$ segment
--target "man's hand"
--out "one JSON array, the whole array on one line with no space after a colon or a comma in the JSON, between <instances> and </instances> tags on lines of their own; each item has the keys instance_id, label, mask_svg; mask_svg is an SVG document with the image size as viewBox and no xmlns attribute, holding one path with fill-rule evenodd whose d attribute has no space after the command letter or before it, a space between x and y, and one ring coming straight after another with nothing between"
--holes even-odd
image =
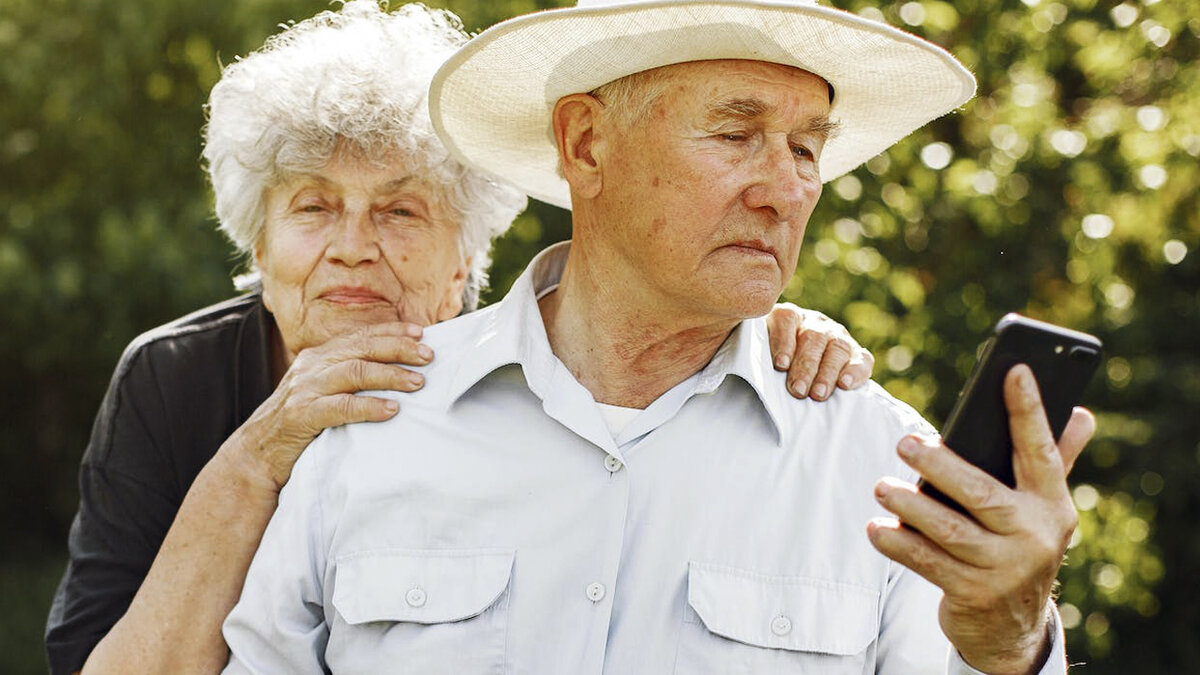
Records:
<instances>
[{"instance_id":1,"label":"man's hand","mask_svg":"<svg viewBox=\"0 0 1200 675\"><path fill-rule=\"evenodd\" d=\"M1076 408L1057 446L1052 438L1034 377L1026 365L1017 365L1006 375L1004 390L1014 448L1015 489L1011 489L968 463L936 440L909 436L899 443L898 454L928 481L970 511L975 521L917 492L914 486L891 479L881 479L874 490L880 503L910 527L901 527L892 519L878 519L868 525L868 536L879 551L929 580L945 592L939 610L940 626L968 664L987 673L1035 673L1045 662L1051 642L1047 629L1050 592L1077 519L1065 477L1096 428L1093 416L1083 408Z\"/></svg>"},{"instance_id":2,"label":"man's hand","mask_svg":"<svg viewBox=\"0 0 1200 675\"><path fill-rule=\"evenodd\" d=\"M811 397L816 400L826 400L833 392L835 386L844 389L854 389L865 383L870 377L874 363L873 355L857 343L845 327L820 312L801 308L791 303L784 303L776 305L766 319L773 362L776 370L787 371L787 389L797 398Z\"/></svg>"}]
</instances>

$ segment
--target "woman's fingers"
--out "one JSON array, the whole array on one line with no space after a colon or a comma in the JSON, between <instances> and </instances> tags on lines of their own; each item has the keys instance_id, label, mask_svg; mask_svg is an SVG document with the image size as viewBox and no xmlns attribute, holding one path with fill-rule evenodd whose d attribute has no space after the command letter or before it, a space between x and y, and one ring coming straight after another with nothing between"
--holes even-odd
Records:
<instances>
[{"instance_id":1,"label":"woman's fingers","mask_svg":"<svg viewBox=\"0 0 1200 675\"><path fill-rule=\"evenodd\" d=\"M844 327L820 312L801 308L791 303L782 303L775 306L766 319L773 364L777 370L787 370L787 389L797 398L811 397L816 400L826 400L836 388L852 389L862 385L869 379L874 363L874 356L858 344Z\"/></svg>"},{"instance_id":2,"label":"woman's fingers","mask_svg":"<svg viewBox=\"0 0 1200 675\"><path fill-rule=\"evenodd\" d=\"M335 363L320 373L320 395L350 394L371 390L389 390L410 392L422 388L425 379L421 374L393 364L381 363L359 359L353 359Z\"/></svg>"},{"instance_id":3,"label":"woman's fingers","mask_svg":"<svg viewBox=\"0 0 1200 675\"><path fill-rule=\"evenodd\" d=\"M800 329L801 317L790 303L777 305L766 318L769 341L772 357L772 362L776 370L787 371L791 365L795 349L797 333Z\"/></svg>"}]
</instances>

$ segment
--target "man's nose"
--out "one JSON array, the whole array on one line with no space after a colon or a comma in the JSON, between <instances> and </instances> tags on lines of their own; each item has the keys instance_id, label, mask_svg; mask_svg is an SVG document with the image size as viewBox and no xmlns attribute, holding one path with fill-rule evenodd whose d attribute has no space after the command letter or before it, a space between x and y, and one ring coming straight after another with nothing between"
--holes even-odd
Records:
<instances>
[{"instance_id":1,"label":"man's nose","mask_svg":"<svg viewBox=\"0 0 1200 675\"><path fill-rule=\"evenodd\" d=\"M819 194L819 179L815 175L816 166L811 167L812 175L808 175L802 159L797 156L790 141L785 137L769 137L759 146L753 166L754 174L751 185L744 193L745 202L751 209L766 209L776 220L787 221L794 219L808 201L814 199L814 191Z\"/></svg>"},{"instance_id":2,"label":"man's nose","mask_svg":"<svg viewBox=\"0 0 1200 675\"><path fill-rule=\"evenodd\" d=\"M378 260L381 252L378 237L378 228L369 209L347 208L341 213L335 226L331 229L330 238L326 251L326 258L351 267L361 264Z\"/></svg>"}]
</instances>

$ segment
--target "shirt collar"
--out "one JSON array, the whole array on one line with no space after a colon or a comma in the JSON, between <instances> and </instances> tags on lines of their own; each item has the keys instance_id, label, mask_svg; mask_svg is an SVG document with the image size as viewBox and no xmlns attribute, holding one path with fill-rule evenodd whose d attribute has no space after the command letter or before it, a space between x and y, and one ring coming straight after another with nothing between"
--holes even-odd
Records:
<instances>
[{"instance_id":1,"label":"shirt collar","mask_svg":"<svg viewBox=\"0 0 1200 675\"><path fill-rule=\"evenodd\" d=\"M549 405L547 394L570 373L552 353L536 299L559 284L567 260L570 241L553 244L537 255L500 302L481 312L484 325L464 354L452 380L449 392L451 403L492 372L506 365L521 365L530 390ZM710 361L699 373L681 383L646 409L672 408L668 416L694 394L713 394L731 374L743 380L755 391L771 422L779 445L786 435L789 417L784 412L791 399L781 381L782 375L773 370L764 318L741 321ZM642 425L636 421L619 436L637 436ZM660 415L644 416L647 423Z\"/></svg>"},{"instance_id":2,"label":"shirt collar","mask_svg":"<svg viewBox=\"0 0 1200 675\"><path fill-rule=\"evenodd\" d=\"M730 374L745 381L753 389L772 423L778 444L782 444L783 438L787 435L789 418L785 408L793 403L781 379L783 375L773 370L765 319L757 318L741 321L700 374L693 394L708 394L717 390Z\"/></svg>"},{"instance_id":3,"label":"shirt collar","mask_svg":"<svg viewBox=\"0 0 1200 675\"><path fill-rule=\"evenodd\" d=\"M477 314L484 324L462 357L450 387L450 400L454 401L490 373L506 365L517 364L522 367L531 390L543 400L559 363L552 353L537 302L538 297L558 285L566 264L570 241L553 244L535 256L501 301Z\"/></svg>"}]
</instances>

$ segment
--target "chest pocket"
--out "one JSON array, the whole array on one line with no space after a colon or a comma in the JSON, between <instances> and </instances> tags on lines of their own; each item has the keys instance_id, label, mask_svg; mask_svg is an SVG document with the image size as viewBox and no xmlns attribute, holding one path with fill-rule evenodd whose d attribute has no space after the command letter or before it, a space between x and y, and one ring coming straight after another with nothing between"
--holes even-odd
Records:
<instances>
[{"instance_id":1,"label":"chest pocket","mask_svg":"<svg viewBox=\"0 0 1200 675\"><path fill-rule=\"evenodd\" d=\"M393 672L400 666L405 673L503 673L505 668L509 586L514 555L512 550L486 549L462 550L411 550L389 549L349 554L338 558L331 602L336 613L327 617L330 632L325 661L333 671L350 673Z\"/></svg>"},{"instance_id":2,"label":"chest pocket","mask_svg":"<svg viewBox=\"0 0 1200 675\"><path fill-rule=\"evenodd\" d=\"M689 565L687 599L676 662L676 673L870 673L868 648L874 644L878 631L879 593L869 588L803 577L771 576L730 568L693 562Z\"/></svg>"}]
</instances>

